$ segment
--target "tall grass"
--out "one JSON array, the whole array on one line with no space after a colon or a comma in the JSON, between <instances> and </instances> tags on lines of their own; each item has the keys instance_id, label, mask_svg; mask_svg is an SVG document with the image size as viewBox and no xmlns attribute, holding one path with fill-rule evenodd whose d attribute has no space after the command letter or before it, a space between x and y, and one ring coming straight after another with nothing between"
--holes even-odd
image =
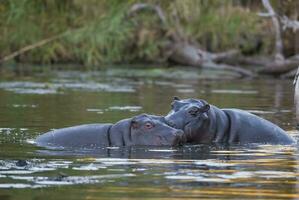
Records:
<instances>
[{"instance_id":1,"label":"tall grass","mask_svg":"<svg viewBox=\"0 0 299 200\"><path fill-rule=\"evenodd\" d=\"M146 2L160 5L166 14L169 25L169 31L175 31L178 22L184 31L186 38L196 40L205 48L211 51L220 51L232 48L237 48L241 45L250 48L254 40L259 37L263 37L265 31L263 27L264 23L257 17L256 13L251 11L247 8L241 7L239 1L231 0L226 1L220 0L165 0L161 1L153 0L142 1L138 0L130 0L126 1L118 0L2 0L0 4L0 56L2 57L23 47L53 36L65 33L63 37L41 47L32 50L16 58L16 62L43 63L73 62L82 63L88 66L99 66L105 63L114 63L159 60L162 55L161 50L167 41L157 17L149 12L143 12L134 17L127 17L127 11L131 5L138 2ZM269 46L265 46L265 51L269 50ZM269 37L264 37L265 42Z\"/></svg>"}]
</instances>

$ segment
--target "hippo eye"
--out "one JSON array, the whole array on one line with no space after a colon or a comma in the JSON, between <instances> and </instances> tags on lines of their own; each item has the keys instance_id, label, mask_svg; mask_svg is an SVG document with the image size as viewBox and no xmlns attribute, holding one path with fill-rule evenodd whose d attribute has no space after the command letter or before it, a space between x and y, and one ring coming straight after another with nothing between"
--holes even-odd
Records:
<instances>
[{"instance_id":1,"label":"hippo eye","mask_svg":"<svg viewBox=\"0 0 299 200\"><path fill-rule=\"evenodd\" d=\"M192 116L197 116L197 114L199 110L197 107L193 107L192 109L187 112Z\"/></svg>"},{"instance_id":2,"label":"hippo eye","mask_svg":"<svg viewBox=\"0 0 299 200\"><path fill-rule=\"evenodd\" d=\"M144 126L146 129L150 129L154 127L154 125L152 123L148 122L147 123L146 122Z\"/></svg>"}]
</instances>

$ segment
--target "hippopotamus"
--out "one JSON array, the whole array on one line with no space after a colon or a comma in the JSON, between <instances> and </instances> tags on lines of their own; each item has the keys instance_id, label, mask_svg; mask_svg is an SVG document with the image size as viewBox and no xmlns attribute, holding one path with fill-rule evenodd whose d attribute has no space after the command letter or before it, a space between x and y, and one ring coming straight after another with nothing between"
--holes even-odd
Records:
<instances>
[{"instance_id":1,"label":"hippopotamus","mask_svg":"<svg viewBox=\"0 0 299 200\"><path fill-rule=\"evenodd\" d=\"M183 130L186 138L186 142L195 144L202 143L238 143L242 144L247 143L260 143L283 144L290 144L295 143L295 140L279 127L271 122L243 110L237 109L221 109L209 104L209 103L204 100L198 99L185 99L181 100L176 96L171 104L172 108L165 119L170 126Z\"/></svg>"},{"instance_id":2,"label":"hippopotamus","mask_svg":"<svg viewBox=\"0 0 299 200\"><path fill-rule=\"evenodd\" d=\"M295 88L294 95L294 100L296 112L296 118L297 128L299 128L299 83L298 79L299 73L299 65L295 76L294 81L293 83Z\"/></svg>"},{"instance_id":3,"label":"hippopotamus","mask_svg":"<svg viewBox=\"0 0 299 200\"><path fill-rule=\"evenodd\" d=\"M36 138L36 144L39 146L49 147L78 148L102 147L113 146L134 146L139 145L162 146L172 146L177 145L184 141L183 131L171 127L165 123L164 118L165 117L143 114L131 118L122 120L114 124L91 124L81 125L58 129L43 134Z\"/></svg>"}]
</instances>

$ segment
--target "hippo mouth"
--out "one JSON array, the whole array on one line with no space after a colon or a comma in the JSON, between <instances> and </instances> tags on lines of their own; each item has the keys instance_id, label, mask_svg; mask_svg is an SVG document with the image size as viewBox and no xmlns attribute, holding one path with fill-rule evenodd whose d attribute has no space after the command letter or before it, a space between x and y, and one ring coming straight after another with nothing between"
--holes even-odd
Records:
<instances>
[{"instance_id":1,"label":"hippo mouth","mask_svg":"<svg viewBox=\"0 0 299 200\"><path fill-rule=\"evenodd\" d=\"M172 146L180 146L184 145L187 141L186 135L182 130L182 134L176 134L176 135L173 141Z\"/></svg>"},{"instance_id":2,"label":"hippo mouth","mask_svg":"<svg viewBox=\"0 0 299 200\"><path fill-rule=\"evenodd\" d=\"M175 137L174 141L173 142L172 146L180 146L184 145L187 141L185 134L183 134L183 135Z\"/></svg>"},{"instance_id":3,"label":"hippo mouth","mask_svg":"<svg viewBox=\"0 0 299 200\"><path fill-rule=\"evenodd\" d=\"M167 120L165 118L165 122L167 125L176 129L183 130L185 130L185 127L189 125L191 122L191 121L186 122L183 126L182 124L182 127L177 126L173 121Z\"/></svg>"},{"instance_id":4,"label":"hippo mouth","mask_svg":"<svg viewBox=\"0 0 299 200\"><path fill-rule=\"evenodd\" d=\"M171 133L173 134L170 138L165 136L157 136L154 143L155 146L180 146L186 143L186 138L184 133L181 130L177 132L182 132L180 133Z\"/></svg>"},{"instance_id":5,"label":"hippo mouth","mask_svg":"<svg viewBox=\"0 0 299 200\"><path fill-rule=\"evenodd\" d=\"M155 146L168 146L172 145L170 141L169 143L169 140L165 137L161 136L157 136L155 140Z\"/></svg>"}]
</instances>

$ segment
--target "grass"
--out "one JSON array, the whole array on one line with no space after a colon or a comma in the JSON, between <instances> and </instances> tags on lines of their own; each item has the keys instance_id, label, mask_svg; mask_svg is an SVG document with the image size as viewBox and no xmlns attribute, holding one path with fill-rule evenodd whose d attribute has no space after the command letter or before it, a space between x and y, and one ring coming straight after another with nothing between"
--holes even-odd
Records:
<instances>
[{"instance_id":1,"label":"grass","mask_svg":"<svg viewBox=\"0 0 299 200\"><path fill-rule=\"evenodd\" d=\"M168 31L175 31L177 22L185 32L185 38L198 41L202 47L214 52L241 47L247 49L254 48L256 40L260 38L264 41L263 52L271 52L270 40L264 27L265 23L250 9L236 4L234 0L225 1L221 0L165 0L161 1L153 0L142 1L136 0L124 1L118 0L3 0L0 3L0 57L7 55L23 47L62 33L66 33L63 37L19 56L11 62L34 63L41 63L45 64L73 62L83 64L88 67L99 66L110 63L154 62L162 58L162 50L168 42L156 16L149 12L143 12L134 17L128 17L127 12L131 5L138 2L146 2L160 5L166 14L168 22ZM177 12L177 18L172 14Z\"/></svg>"}]
</instances>

